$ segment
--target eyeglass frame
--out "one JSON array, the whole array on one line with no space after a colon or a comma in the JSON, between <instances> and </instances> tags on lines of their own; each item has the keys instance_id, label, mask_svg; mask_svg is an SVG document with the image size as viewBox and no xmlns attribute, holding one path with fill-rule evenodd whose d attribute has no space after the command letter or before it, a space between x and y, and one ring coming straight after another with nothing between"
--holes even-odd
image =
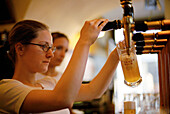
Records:
<instances>
[{"instance_id":1,"label":"eyeglass frame","mask_svg":"<svg viewBox=\"0 0 170 114\"><path fill-rule=\"evenodd\" d=\"M41 47L44 52L48 52L51 48L53 53L56 51L56 47L52 47L48 45L50 44L47 43L43 45L43 44L32 43L30 42L25 42L27 43L23 43L21 44L27 45L31 44L32 45L36 45Z\"/></svg>"}]
</instances>

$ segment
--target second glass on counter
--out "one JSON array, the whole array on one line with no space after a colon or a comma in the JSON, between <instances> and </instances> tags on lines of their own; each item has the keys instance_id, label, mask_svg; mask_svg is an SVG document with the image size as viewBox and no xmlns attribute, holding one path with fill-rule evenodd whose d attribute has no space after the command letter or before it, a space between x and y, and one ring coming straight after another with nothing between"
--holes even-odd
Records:
<instances>
[{"instance_id":1,"label":"second glass on counter","mask_svg":"<svg viewBox=\"0 0 170 114\"><path fill-rule=\"evenodd\" d=\"M117 49L121 63L122 68L124 75L125 81L124 79L125 84L131 87L135 87L139 85L142 81L142 76L141 78L139 70L138 65L137 58L135 49L133 41L131 43L131 48L129 48L129 52L125 46L125 42L124 41L120 41L117 45Z\"/></svg>"}]
</instances>

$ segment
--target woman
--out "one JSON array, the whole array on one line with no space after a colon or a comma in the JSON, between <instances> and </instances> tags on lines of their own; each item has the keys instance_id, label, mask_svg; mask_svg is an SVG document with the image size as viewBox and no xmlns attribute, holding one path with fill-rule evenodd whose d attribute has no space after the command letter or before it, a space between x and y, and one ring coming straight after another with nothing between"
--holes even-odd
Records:
<instances>
[{"instance_id":1,"label":"woman","mask_svg":"<svg viewBox=\"0 0 170 114\"><path fill-rule=\"evenodd\" d=\"M52 58L51 59L49 64L48 69L46 73L37 73L35 78L36 78L37 81L38 79L37 83L41 84L43 87L49 90L53 90L59 79L61 78L62 74L61 72L56 70L56 68L58 65L59 67L62 62L64 58L66 53L68 50L69 41L68 37L64 34L59 32L54 32L53 34L52 32L53 42L53 47L57 48L56 49L54 53L54 57ZM72 110L67 108L65 109L64 109L57 111L47 112L47 114L69 114ZM43 114L45 114L44 112Z\"/></svg>"},{"instance_id":2,"label":"woman","mask_svg":"<svg viewBox=\"0 0 170 114\"><path fill-rule=\"evenodd\" d=\"M94 79L90 83L86 85L82 85L82 81L86 65L89 50L90 46L94 43L97 38L99 33L108 21L107 19L94 19L96 20L86 21L80 33L80 37L76 45L69 63L61 78L58 82L53 90L45 90L43 86L35 81L35 76L37 72L45 73L47 71L49 63L51 59L54 55L53 54L54 49L52 47L52 37L49 31L47 26L39 22L31 20L26 20L18 22L12 29L9 34L10 53L9 53L15 65L15 69L14 74L12 79L5 79L0 81L0 113L30 113L54 111L66 108L71 108L75 101L81 101L90 100L95 98L99 98L104 92L107 88L113 76L115 70L119 61L119 58L116 49L111 53L108 59L102 69Z\"/></svg>"},{"instance_id":3,"label":"woman","mask_svg":"<svg viewBox=\"0 0 170 114\"><path fill-rule=\"evenodd\" d=\"M68 37L64 34L59 32L54 32L53 34L52 32L53 42L53 47L57 48L56 49L55 53L54 51L54 56L51 60L48 67L48 71L45 73L37 73L36 78L36 80L39 80L45 77L45 76L49 76L55 78L57 82L59 80L62 74L61 72L56 70L56 68L58 65L59 67L62 62L64 58L66 53L68 50L69 41Z\"/></svg>"}]
</instances>

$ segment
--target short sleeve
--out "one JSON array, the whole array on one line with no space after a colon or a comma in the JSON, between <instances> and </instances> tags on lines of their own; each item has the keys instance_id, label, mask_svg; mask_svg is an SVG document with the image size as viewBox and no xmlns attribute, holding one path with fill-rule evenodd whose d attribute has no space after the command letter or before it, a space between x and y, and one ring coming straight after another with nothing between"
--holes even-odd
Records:
<instances>
[{"instance_id":1,"label":"short sleeve","mask_svg":"<svg viewBox=\"0 0 170 114\"><path fill-rule=\"evenodd\" d=\"M10 79L5 79L0 81L0 112L7 113L16 113L18 114L20 110L22 104L24 100L28 94L32 89L33 88L30 88L22 83L16 80Z\"/></svg>"}]
</instances>

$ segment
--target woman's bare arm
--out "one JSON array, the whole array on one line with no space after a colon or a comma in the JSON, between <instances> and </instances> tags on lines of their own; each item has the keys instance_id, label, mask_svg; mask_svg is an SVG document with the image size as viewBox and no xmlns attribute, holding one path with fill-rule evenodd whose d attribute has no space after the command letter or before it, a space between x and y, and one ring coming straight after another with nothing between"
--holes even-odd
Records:
<instances>
[{"instance_id":1,"label":"woman's bare arm","mask_svg":"<svg viewBox=\"0 0 170 114\"><path fill-rule=\"evenodd\" d=\"M111 53L102 69L101 70L95 78L88 84L82 84L81 88L78 95L76 99L76 101L82 101L91 100L96 98L100 98L108 87L113 77L115 71L117 67L119 60L119 58L116 47Z\"/></svg>"},{"instance_id":2,"label":"woman's bare arm","mask_svg":"<svg viewBox=\"0 0 170 114\"><path fill-rule=\"evenodd\" d=\"M58 110L63 108L67 108L71 107L74 102L79 91L81 85L88 56L89 49L92 44L94 43L98 36L98 35L102 29L108 21L109 20L103 19L95 19L97 20L87 21L86 22L82 29L80 34L80 38L73 52L73 54L67 67L62 77L59 81L54 89L55 90L33 90L29 93L25 99L21 109L21 112L38 112L49 111ZM105 21L101 24L99 24L103 21Z\"/></svg>"}]
</instances>

